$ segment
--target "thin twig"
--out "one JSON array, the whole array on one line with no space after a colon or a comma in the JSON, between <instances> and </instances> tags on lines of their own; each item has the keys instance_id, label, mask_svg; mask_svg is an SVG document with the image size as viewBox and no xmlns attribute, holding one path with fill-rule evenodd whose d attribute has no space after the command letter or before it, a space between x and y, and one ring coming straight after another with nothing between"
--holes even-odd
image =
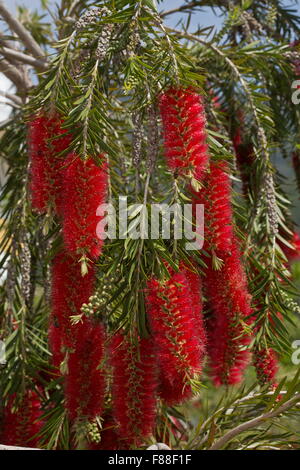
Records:
<instances>
[{"instance_id":1,"label":"thin twig","mask_svg":"<svg viewBox=\"0 0 300 470\"><path fill-rule=\"evenodd\" d=\"M0 89L0 94L1 96L6 98L15 103L16 105L21 106L22 104L22 100L16 95L2 91Z\"/></svg>"},{"instance_id":2,"label":"thin twig","mask_svg":"<svg viewBox=\"0 0 300 470\"><path fill-rule=\"evenodd\" d=\"M256 427L263 422L278 416L286 411L296 404L300 402L300 392L283 404L276 409L263 414L253 419L241 424L234 428L229 431L216 441L208 450L219 450L223 448L226 444L236 436L248 430Z\"/></svg>"},{"instance_id":3,"label":"thin twig","mask_svg":"<svg viewBox=\"0 0 300 470\"><path fill-rule=\"evenodd\" d=\"M210 415L202 424L198 431L197 435L189 444L189 448L200 448L198 447L207 441L208 435L201 437L205 430L214 419L219 415L225 412L229 407L225 406L220 407L217 411ZM243 397L238 399L231 403L229 409L236 409L239 405L247 403L249 401L265 398L267 396L273 396L275 391L270 391L266 393L257 393L253 394L251 393ZM281 395L287 394L285 390L280 391Z\"/></svg>"},{"instance_id":4,"label":"thin twig","mask_svg":"<svg viewBox=\"0 0 300 470\"><path fill-rule=\"evenodd\" d=\"M39 58L43 58L45 54L38 44L27 29L26 29L18 19L12 15L1 0L0 1L0 14L6 22L12 31L16 33L19 38L21 39L24 44L33 55L34 57Z\"/></svg>"},{"instance_id":5,"label":"thin twig","mask_svg":"<svg viewBox=\"0 0 300 470\"><path fill-rule=\"evenodd\" d=\"M23 451L24 450L30 450L28 451L35 450L42 450L42 449L26 447L11 446L5 445L0 445L0 450L13 450L11 451L19 450Z\"/></svg>"},{"instance_id":6,"label":"thin twig","mask_svg":"<svg viewBox=\"0 0 300 470\"><path fill-rule=\"evenodd\" d=\"M30 85L25 79L24 81L24 77L16 67L8 62L7 60L3 59L1 60L0 61L0 72L1 72L9 78L20 91L26 91L29 89Z\"/></svg>"},{"instance_id":7,"label":"thin twig","mask_svg":"<svg viewBox=\"0 0 300 470\"><path fill-rule=\"evenodd\" d=\"M89 115L94 97L94 88L96 83L97 77L97 72L99 64L99 59L97 59L94 66L92 74L92 77L89 88L90 90L89 96L87 101L86 110L86 116L84 120L83 127L83 158L85 159L88 157L87 152L88 130L89 132Z\"/></svg>"},{"instance_id":8,"label":"thin twig","mask_svg":"<svg viewBox=\"0 0 300 470\"><path fill-rule=\"evenodd\" d=\"M80 2L80 0L74 0L70 7L69 12L68 11L69 16L71 16L75 14L75 11L78 6L79 6Z\"/></svg>"},{"instance_id":9,"label":"thin twig","mask_svg":"<svg viewBox=\"0 0 300 470\"><path fill-rule=\"evenodd\" d=\"M183 12L186 10L192 9L198 7L203 6L203 2L201 1L193 1L189 3L173 9L163 12L160 13L161 18L163 18L172 14L177 13Z\"/></svg>"},{"instance_id":10,"label":"thin twig","mask_svg":"<svg viewBox=\"0 0 300 470\"><path fill-rule=\"evenodd\" d=\"M6 36L1 30L0 32L0 37L1 45L8 47L15 50L18 50L16 42L20 39L16 36L13 36L12 40L8 40L7 41ZM10 34L13 35L13 33Z\"/></svg>"},{"instance_id":11,"label":"thin twig","mask_svg":"<svg viewBox=\"0 0 300 470\"><path fill-rule=\"evenodd\" d=\"M170 55L172 59L174 67L174 72L176 81L178 82L179 78L179 73L177 60L173 44L167 31L170 28L167 28L162 20L162 19L158 13L156 14L149 8L145 6L144 5L144 9L149 12L157 26L159 27L165 36L169 49ZM173 30L171 30L175 32L177 31Z\"/></svg>"},{"instance_id":12,"label":"thin twig","mask_svg":"<svg viewBox=\"0 0 300 470\"><path fill-rule=\"evenodd\" d=\"M1 47L0 49L0 53L2 53L8 60L11 59L30 65L37 69L42 71L46 71L48 68L49 64L45 60L37 59L31 56L7 47Z\"/></svg>"},{"instance_id":13,"label":"thin twig","mask_svg":"<svg viewBox=\"0 0 300 470\"><path fill-rule=\"evenodd\" d=\"M3 106L9 106L15 109L19 109L20 107L21 106L14 104L16 103L9 102L3 101L5 100L0 100L0 105Z\"/></svg>"}]
</instances>

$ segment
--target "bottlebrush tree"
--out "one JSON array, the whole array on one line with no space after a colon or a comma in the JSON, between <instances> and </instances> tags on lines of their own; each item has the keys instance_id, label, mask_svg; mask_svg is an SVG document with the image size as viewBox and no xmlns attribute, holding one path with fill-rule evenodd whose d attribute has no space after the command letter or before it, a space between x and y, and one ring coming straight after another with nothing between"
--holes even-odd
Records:
<instances>
[{"instance_id":1,"label":"bottlebrush tree","mask_svg":"<svg viewBox=\"0 0 300 470\"><path fill-rule=\"evenodd\" d=\"M3 21L0 36L0 71L13 83L14 91L5 95L12 109L9 118L1 123L1 240L0 337L2 344L0 391L0 444L55 449L125 450L146 448L159 441L174 449L299 449L297 419L300 401L299 384L293 343L299 330L299 309L291 265L299 256L299 238L292 212L292 196L281 168L295 169L293 192L299 184L300 109L292 103L292 84L299 74L299 51L300 15L279 0L244 2L203 1L177 2L146 0L68 1L42 1L41 6L51 17L19 8L15 17L1 0L0 16ZM187 220L174 209L168 230L161 226L153 238L147 224L154 204L182 207L189 203L190 219L198 241L188 250L189 236L177 237L177 224ZM216 35L202 25L202 6L217 10L223 23ZM128 199L127 227L123 224L119 197ZM196 218L198 204L204 205L204 238Z\"/></svg>"}]
</instances>

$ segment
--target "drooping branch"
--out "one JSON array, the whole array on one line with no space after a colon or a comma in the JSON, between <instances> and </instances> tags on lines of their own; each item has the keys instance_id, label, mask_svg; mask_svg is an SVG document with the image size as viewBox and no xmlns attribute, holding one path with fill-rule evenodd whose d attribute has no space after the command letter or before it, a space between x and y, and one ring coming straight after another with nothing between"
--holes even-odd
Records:
<instances>
[{"instance_id":1,"label":"drooping branch","mask_svg":"<svg viewBox=\"0 0 300 470\"><path fill-rule=\"evenodd\" d=\"M273 221L272 234L272 248L271 265L274 266L275 254L275 243L276 235L278 232L278 220L276 214L276 198L273 179L272 168L268 146L267 137L264 129L251 92L248 84L233 61L220 49L215 45L210 42L206 42L197 36L186 32L182 32L168 27L167 30L174 32L180 37L197 42L213 51L217 55L222 58L229 67L234 75L241 85L247 97L257 129L257 136L260 147L264 167L262 172L261 183L257 199L249 219L249 225L250 229L248 235L246 248L248 249L254 224L254 220L257 214L257 204L261 197L264 190L265 179L269 180L270 184L268 185L269 191L267 200L268 214L269 219L272 212L271 224Z\"/></svg>"},{"instance_id":2,"label":"drooping branch","mask_svg":"<svg viewBox=\"0 0 300 470\"><path fill-rule=\"evenodd\" d=\"M236 436L250 429L256 428L257 426L266 421L278 416L291 408L296 404L300 403L300 392L280 406L274 410L263 414L253 419L243 423L229 431L216 441L208 450L219 450L223 448L226 444Z\"/></svg>"},{"instance_id":3,"label":"drooping branch","mask_svg":"<svg viewBox=\"0 0 300 470\"><path fill-rule=\"evenodd\" d=\"M30 33L22 24L18 19L14 17L6 7L2 1L0 0L0 14L6 22L12 31L16 33L26 47L33 55L35 57L40 59L44 57L44 52L35 40Z\"/></svg>"},{"instance_id":4,"label":"drooping branch","mask_svg":"<svg viewBox=\"0 0 300 470\"><path fill-rule=\"evenodd\" d=\"M190 446L191 449L196 449L198 448L207 441L209 437L209 433L204 432L208 427L215 419L217 415L220 415L225 412L228 407L225 405L218 408L217 412L210 415L204 420L201 426L198 431L197 436L191 441ZM264 393L266 392L256 393L251 393L241 398L238 398L235 402L231 403L231 407L236 409L240 406L254 399L259 400L264 398L268 396L271 397L274 395L274 390ZM283 396L288 392L285 390L281 390L281 395Z\"/></svg>"},{"instance_id":5,"label":"drooping branch","mask_svg":"<svg viewBox=\"0 0 300 470\"><path fill-rule=\"evenodd\" d=\"M241 74L238 68L235 64L223 51L213 44L204 40L193 34L176 30L177 29L168 28L166 29L175 33L179 36L183 38L190 40L195 41L206 47L210 49L217 55L222 58L229 67L241 85L244 90L249 102L258 130L260 130L259 135L260 137L262 131L262 148L265 154L266 160L270 160L267 151L267 145L266 138L264 132L261 127L261 123L250 91L247 83Z\"/></svg>"}]
</instances>

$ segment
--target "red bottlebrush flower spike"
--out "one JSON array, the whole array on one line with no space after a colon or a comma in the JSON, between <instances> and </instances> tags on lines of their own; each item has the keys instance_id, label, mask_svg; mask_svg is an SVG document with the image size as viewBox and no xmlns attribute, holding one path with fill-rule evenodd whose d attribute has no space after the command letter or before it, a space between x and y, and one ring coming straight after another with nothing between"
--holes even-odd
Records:
<instances>
[{"instance_id":1,"label":"red bottlebrush flower spike","mask_svg":"<svg viewBox=\"0 0 300 470\"><path fill-rule=\"evenodd\" d=\"M202 320L202 307L200 293L200 281L197 275L189 271L182 265L178 274L169 268L171 277L163 285L156 279L148 280L147 308L150 324L156 348L157 358L161 372L161 380L160 395L169 404L178 403L188 398L191 394L190 379L201 372L202 363L205 347L205 335Z\"/></svg>"},{"instance_id":2,"label":"red bottlebrush flower spike","mask_svg":"<svg viewBox=\"0 0 300 470\"><path fill-rule=\"evenodd\" d=\"M55 367L58 368L64 359L64 346L62 340L63 335L60 329L58 321L54 314L51 314L50 319L50 324L48 330L48 341L52 355L52 362Z\"/></svg>"},{"instance_id":3,"label":"red bottlebrush flower spike","mask_svg":"<svg viewBox=\"0 0 300 470\"><path fill-rule=\"evenodd\" d=\"M64 159L60 154L70 146L71 138L62 127L63 122L58 116L51 118L41 115L29 123L28 141L30 164L30 184L32 207L41 213L46 213L48 206L52 207L61 215L63 192L63 180L62 175Z\"/></svg>"},{"instance_id":4,"label":"red bottlebrush flower spike","mask_svg":"<svg viewBox=\"0 0 300 470\"><path fill-rule=\"evenodd\" d=\"M253 362L256 372L259 383L263 386L267 384L271 384L275 385L276 380L276 376L278 369L278 363L277 356L274 350L270 348L265 348L261 349L255 348L253 355Z\"/></svg>"},{"instance_id":5,"label":"red bottlebrush flower spike","mask_svg":"<svg viewBox=\"0 0 300 470\"><path fill-rule=\"evenodd\" d=\"M107 188L107 165L103 162L101 167L97 166L92 158L84 161L77 156L72 154L69 159L65 173L65 198L63 224L63 233L66 250L70 253L77 256L86 256L94 259L100 255L103 241L99 239L96 232L97 226L102 217L96 215L97 209L100 204L105 203ZM102 160L105 157L101 156Z\"/></svg>"},{"instance_id":6,"label":"red bottlebrush flower spike","mask_svg":"<svg viewBox=\"0 0 300 470\"><path fill-rule=\"evenodd\" d=\"M216 385L238 383L241 379L244 370L249 361L250 357L247 347L251 340L249 330L251 311L251 297L248 290L247 281L241 259L241 255L233 228L233 218L231 202L231 186L228 171L228 166L226 162L211 162L210 171L205 182L205 186L198 193L194 192L194 203L203 203L205 207L205 238L204 249L210 252L211 257L207 262L208 266L204 282L209 305L211 309L211 315L207 323L208 333L208 352L212 374ZM215 256L223 261L218 270L214 269Z\"/></svg>"},{"instance_id":7,"label":"red bottlebrush flower spike","mask_svg":"<svg viewBox=\"0 0 300 470\"><path fill-rule=\"evenodd\" d=\"M76 332L82 325L81 323L77 325L71 325L70 316L80 314L80 309L83 303L88 303L89 299L93 291L95 279L95 272L94 267L91 267L86 275L82 277L80 263L68 254L62 251L56 255L53 261L52 270L52 310L50 320L49 342L53 355L54 364L59 365L64 355L66 349L73 349Z\"/></svg>"},{"instance_id":8,"label":"red bottlebrush flower spike","mask_svg":"<svg viewBox=\"0 0 300 470\"><path fill-rule=\"evenodd\" d=\"M113 406L113 411L114 417L119 426L118 431L121 441L124 441L124 446L140 446L144 439L153 433L156 415L156 392L158 384L156 359L152 339L140 339L137 345L131 342L129 338L118 332L112 339L111 346L111 362L113 369L113 382L112 386Z\"/></svg>"},{"instance_id":9,"label":"red bottlebrush flower spike","mask_svg":"<svg viewBox=\"0 0 300 470\"><path fill-rule=\"evenodd\" d=\"M206 341L204 322L203 316L202 293L202 282L200 277L198 273L190 267L185 266L182 262L180 266L182 272L183 272L186 277L188 282L191 294L191 300L193 307L194 312L195 324L197 324L198 335L202 345L201 347L204 353Z\"/></svg>"},{"instance_id":10,"label":"red bottlebrush flower spike","mask_svg":"<svg viewBox=\"0 0 300 470\"><path fill-rule=\"evenodd\" d=\"M231 194L231 185L228 173L229 171L228 164L224 161L220 162L212 162L210 166L210 171L207 175L205 181L205 187L198 192L193 191L194 195L193 204L204 204L204 212L205 234L204 249L208 250L214 253L217 257L222 258L231 250L233 237Z\"/></svg>"},{"instance_id":11,"label":"red bottlebrush flower spike","mask_svg":"<svg viewBox=\"0 0 300 470\"><path fill-rule=\"evenodd\" d=\"M83 325L79 328L77 332L74 350L69 354L68 365L68 372L66 376L65 383L66 409L68 409L71 421L77 418L84 418L90 420L102 414L104 403L105 381L105 376L103 370L104 350L105 332L102 324L94 324L90 321L85 321Z\"/></svg>"},{"instance_id":12,"label":"red bottlebrush flower spike","mask_svg":"<svg viewBox=\"0 0 300 470\"><path fill-rule=\"evenodd\" d=\"M206 271L205 284L208 301L211 311L211 316L208 321L208 352L211 371L214 381L217 386L222 384L231 385L239 383L242 379L242 375L250 360L250 353L248 347L251 341L250 326L251 321L250 317L252 313L251 304L251 297L248 291L247 280L241 262L241 254L236 246L224 260L224 264L220 270L214 270L210 264Z\"/></svg>"},{"instance_id":13,"label":"red bottlebrush flower spike","mask_svg":"<svg viewBox=\"0 0 300 470\"><path fill-rule=\"evenodd\" d=\"M2 444L7 445L26 447L38 447L39 438L35 435L40 432L42 425L41 417L42 413L40 400L36 392L28 390L17 408L14 404L15 399L15 395L12 396L7 406L5 407L3 415L3 426L2 431L0 434L0 440Z\"/></svg>"},{"instance_id":14,"label":"red bottlebrush flower spike","mask_svg":"<svg viewBox=\"0 0 300 470\"><path fill-rule=\"evenodd\" d=\"M204 106L201 97L190 88L185 89L169 88L160 98L160 111L162 117L165 153L168 164L171 170L186 174L190 171L195 178L201 180L209 159L208 150L206 143L206 133L205 126L206 122Z\"/></svg>"}]
</instances>

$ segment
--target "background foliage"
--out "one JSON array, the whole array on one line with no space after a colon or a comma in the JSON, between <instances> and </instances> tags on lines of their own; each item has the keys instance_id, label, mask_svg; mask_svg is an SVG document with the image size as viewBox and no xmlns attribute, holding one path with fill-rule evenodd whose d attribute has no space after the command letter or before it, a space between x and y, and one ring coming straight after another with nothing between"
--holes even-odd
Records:
<instances>
[{"instance_id":1,"label":"background foliage","mask_svg":"<svg viewBox=\"0 0 300 470\"><path fill-rule=\"evenodd\" d=\"M172 84L195 87L204 95L208 121L208 142L212 157L227 159L232 167L235 195L234 201L237 230L242 241L252 296L259 307L256 318L257 342L275 348L282 362L276 392L258 385L252 367L248 371L245 384L239 388L215 390L204 375L199 396L186 406L172 409L162 408L156 436L174 448L282 449L299 447L299 384L296 365L292 364L292 342L300 336L298 296L300 279L300 261L289 266L283 247L291 247L291 234L295 230L292 203L297 186L284 176L285 167L292 168L292 156L299 147L299 107L291 103L291 85L298 73L300 16L298 12L278 0L230 1L218 0L183 2L172 11L164 11L164 2L120 0L111 0L102 2L61 0L55 8L44 0L42 6L51 17L51 22L40 11L32 12L23 7L18 8L18 18L30 34L28 38L18 35L7 18L0 36L0 69L15 84L16 94L8 97L12 107L11 115L1 128L0 156L5 170L1 192L1 243L0 338L6 342L7 365L1 370L0 382L2 406L15 391L21 397L27 387L34 387L40 394L39 383L45 387L42 397L47 423L42 431L45 448L70 448L70 428L63 406L61 379L53 376L46 335L49 306L49 263L61 244L57 220L49 213L45 218L32 212L28 198L28 159L26 145L27 121L42 107L50 112L55 106L65 118L65 126L73 136L69 149L83 156L107 153L110 163L110 200L126 193L130 202L169 202L186 200L183 181L174 182L166 167L160 146L156 148L157 160L152 162L147 150L147 135L151 122L148 111L155 107L158 93ZM111 288L105 311L112 332L122 323L128 327L136 321L141 334L147 334L144 308L143 287L150 271L160 277L164 272L164 259L172 265L186 256L183 243L161 240L127 240L109 242L99 263L99 290L105 281ZM237 168L232 140L237 130L242 132L245 143L252 146L255 156L247 198L242 195L241 176ZM212 28L191 27L192 14L201 21L201 10L204 6L222 13L222 28L213 34ZM141 159L137 165L132 164L132 148L137 116L144 128ZM90 22L84 12L105 6L108 14ZM164 21L178 11L181 15L175 28ZM120 281L117 286L109 280L117 271Z\"/></svg>"}]
</instances>

